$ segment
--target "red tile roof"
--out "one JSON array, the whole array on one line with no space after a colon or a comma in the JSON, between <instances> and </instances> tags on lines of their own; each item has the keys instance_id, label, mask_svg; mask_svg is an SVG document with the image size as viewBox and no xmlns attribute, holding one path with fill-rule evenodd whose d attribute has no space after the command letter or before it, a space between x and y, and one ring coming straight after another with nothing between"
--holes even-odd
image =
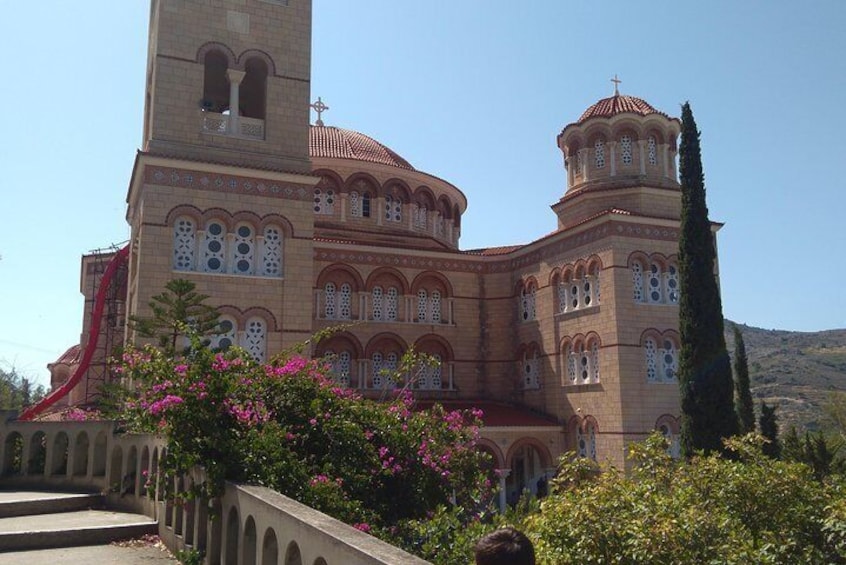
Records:
<instances>
[{"instance_id":1,"label":"red tile roof","mask_svg":"<svg viewBox=\"0 0 846 565\"><path fill-rule=\"evenodd\" d=\"M535 413L526 408L521 408L505 404L482 400L476 401L469 400L465 401L446 401L440 402L446 410L463 410L475 408L480 409L483 413L482 420L485 427L518 427L535 426L540 427L559 426L558 422L553 418ZM436 402L428 401L420 401L415 405L419 409L424 410L429 408Z\"/></svg>"},{"instance_id":2,"label":"red tile roof","mask_svg":"<svg viewBox=\"0 0 846 565\"><path fill-rule=\"evenodd\" d=\"M395 152L373 139L361 133L331 126L311 126L309 147L311 158L336 158L357 160L383 164L409 170L414 170L413 166Z\"/></svg>"},{"instance_id":3,"label":"red tile roof","mask_svg":"<svg viewBox=\"0 0 846 565\"><path fill-rule=\"evenodd\" d=\"M625 113L634 113L643 116L651 114L658 114L668 117L666 114L657 110L644 100L636 97L625 95L617 95L600 100L588 108L577 121L582 122L590 118L597 117L611 117L618 114Z\"/></svg>"},{"instance_id":4,"label":"red tile roof","mask_svg":"<svg viewBox=\"0 0 846 565\"><path fill-rule=\"evenodd\" d=\"M525 246L523 245L513 245L509 246L505 246L475 249L462 251L461 254L484 256L494 256L508 254Z\"/></svg>"},{"instance_id":5,"label":"red tile roof","mask_svg":"<svg viewBox=\"0 0 846 565\"><path fill-rule=\"evenodd\" d=\"M58 364L71 364L79 361L81 352L81 347L77 344L69 348L57 359L49 365Z\"/></svg>"}]
</instances>

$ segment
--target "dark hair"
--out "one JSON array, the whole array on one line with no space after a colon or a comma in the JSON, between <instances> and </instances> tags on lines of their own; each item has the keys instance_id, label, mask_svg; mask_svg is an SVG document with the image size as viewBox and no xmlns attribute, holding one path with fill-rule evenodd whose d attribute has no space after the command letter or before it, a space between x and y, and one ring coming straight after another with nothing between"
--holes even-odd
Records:
<instances>
[{"instance_id":1,"label":"dark hair","mask_svg":"<svg viewBox=\"0 0 846 565\"><path fill-rule=\"evenodd\" d=\"M510 527L506 527L492 532L484 536L476 543L474 550L476 565L535 565L535 557L533 545L529 539L520 531Z\"/></svg>"}]
</instances>

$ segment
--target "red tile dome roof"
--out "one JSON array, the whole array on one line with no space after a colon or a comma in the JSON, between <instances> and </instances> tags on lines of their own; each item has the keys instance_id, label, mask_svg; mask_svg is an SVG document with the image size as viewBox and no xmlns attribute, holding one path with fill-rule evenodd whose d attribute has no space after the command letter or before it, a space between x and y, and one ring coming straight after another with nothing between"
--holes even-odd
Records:
<instances>
[{"instance_id":1,"label":"red tile dome roof","mask_svg":"<svg viewBox=\"0 0 846 565\"><path fill-rule=\"evenodd\" d=\"M409 170L415 170L411 164L395 152L377 141L359 132L328 126L311 126L310 131L309 149L311 157L350 159L387 165Z\"/></svg>"},{"instance_id":2,"label":"red tile dome roof","mask_svg":"<svg viewBox=\"0 0 846 565\"><path fill-rule=\"evenodd\" d=\"M631 96L618 94L611 97L605 98L600 100L588 108L579 118L578 122L582 122L590 118L599 117L611 117L623 113L634 113L643 116L651 114L667 115L657 110L647 102L639 98Z\"/></svg>"}]
</instances>

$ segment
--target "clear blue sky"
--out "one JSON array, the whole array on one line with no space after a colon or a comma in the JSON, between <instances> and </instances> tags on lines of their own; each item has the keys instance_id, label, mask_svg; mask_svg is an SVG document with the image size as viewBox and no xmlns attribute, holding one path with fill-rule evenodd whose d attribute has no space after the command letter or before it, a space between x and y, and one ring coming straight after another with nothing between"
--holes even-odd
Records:
<instances>
[{"instance_id":1,"label":"clear blue sky","mask_svg":"<svg viewBox=\"0 0 846 565\"><path fill-rule=\"evenodd\" d=\"M846 327L846 231L844 225L846 178L839 167L846 159L846 1L591 2L584 0L438 0L426 2L314 0L312 100L319 95L332 109L323 116L327 124L361 131L388 145L419 168L453 182L466 193L470 204L463 222L462 249L528 242L556 228L550 206L564 193L565 175L554 137L590 104L614 92L609 78L619 74L621 92L644 98L660 110L678 116L680 103L690 100L701 132L710 217L726 224L719 236L724 312L730 319L767 328L814 330ZM79 289L80 255L128 239L124 201L134 155L141 141L148 5L144 0L54 2L7 1L0 24L0 46L5 54L3 116L4 134L0 140L1 205L0 227L0 364L47 383L46 364L79 340L83 305Z\"/></svg>"}]
</instances>

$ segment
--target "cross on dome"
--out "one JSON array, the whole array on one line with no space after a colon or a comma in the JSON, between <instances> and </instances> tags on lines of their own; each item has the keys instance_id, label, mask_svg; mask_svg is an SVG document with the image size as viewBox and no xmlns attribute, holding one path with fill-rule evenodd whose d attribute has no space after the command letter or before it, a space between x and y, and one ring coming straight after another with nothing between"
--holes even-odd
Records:
<instances>
[{"instance_id":1,"label":"cross on dome","mask_svg":"<svg viewBox=\"0 0 846 565\"><path fill-rule=\"evenodd\" d=\"M619 92L618 87L619 85L622 81L618 79L617 75L615 72L614 78L610 80L610 81L614 83L614 87L615 89L614 94L615 96L619 96Z\"/></svg>"},{"instance_id":2,"label":"cross on dome","mask_svg":"<svg viewBox=\"0 0 846 565\"><path fill-rule=\"evenodd\" d=\"M318 100L309 106L316 111L318 116L316 123L317 126L325 126L321 118L321 114L330 108L324 103L322 101L321 97L318 97Z\"/></svg>"}]
</instances>

